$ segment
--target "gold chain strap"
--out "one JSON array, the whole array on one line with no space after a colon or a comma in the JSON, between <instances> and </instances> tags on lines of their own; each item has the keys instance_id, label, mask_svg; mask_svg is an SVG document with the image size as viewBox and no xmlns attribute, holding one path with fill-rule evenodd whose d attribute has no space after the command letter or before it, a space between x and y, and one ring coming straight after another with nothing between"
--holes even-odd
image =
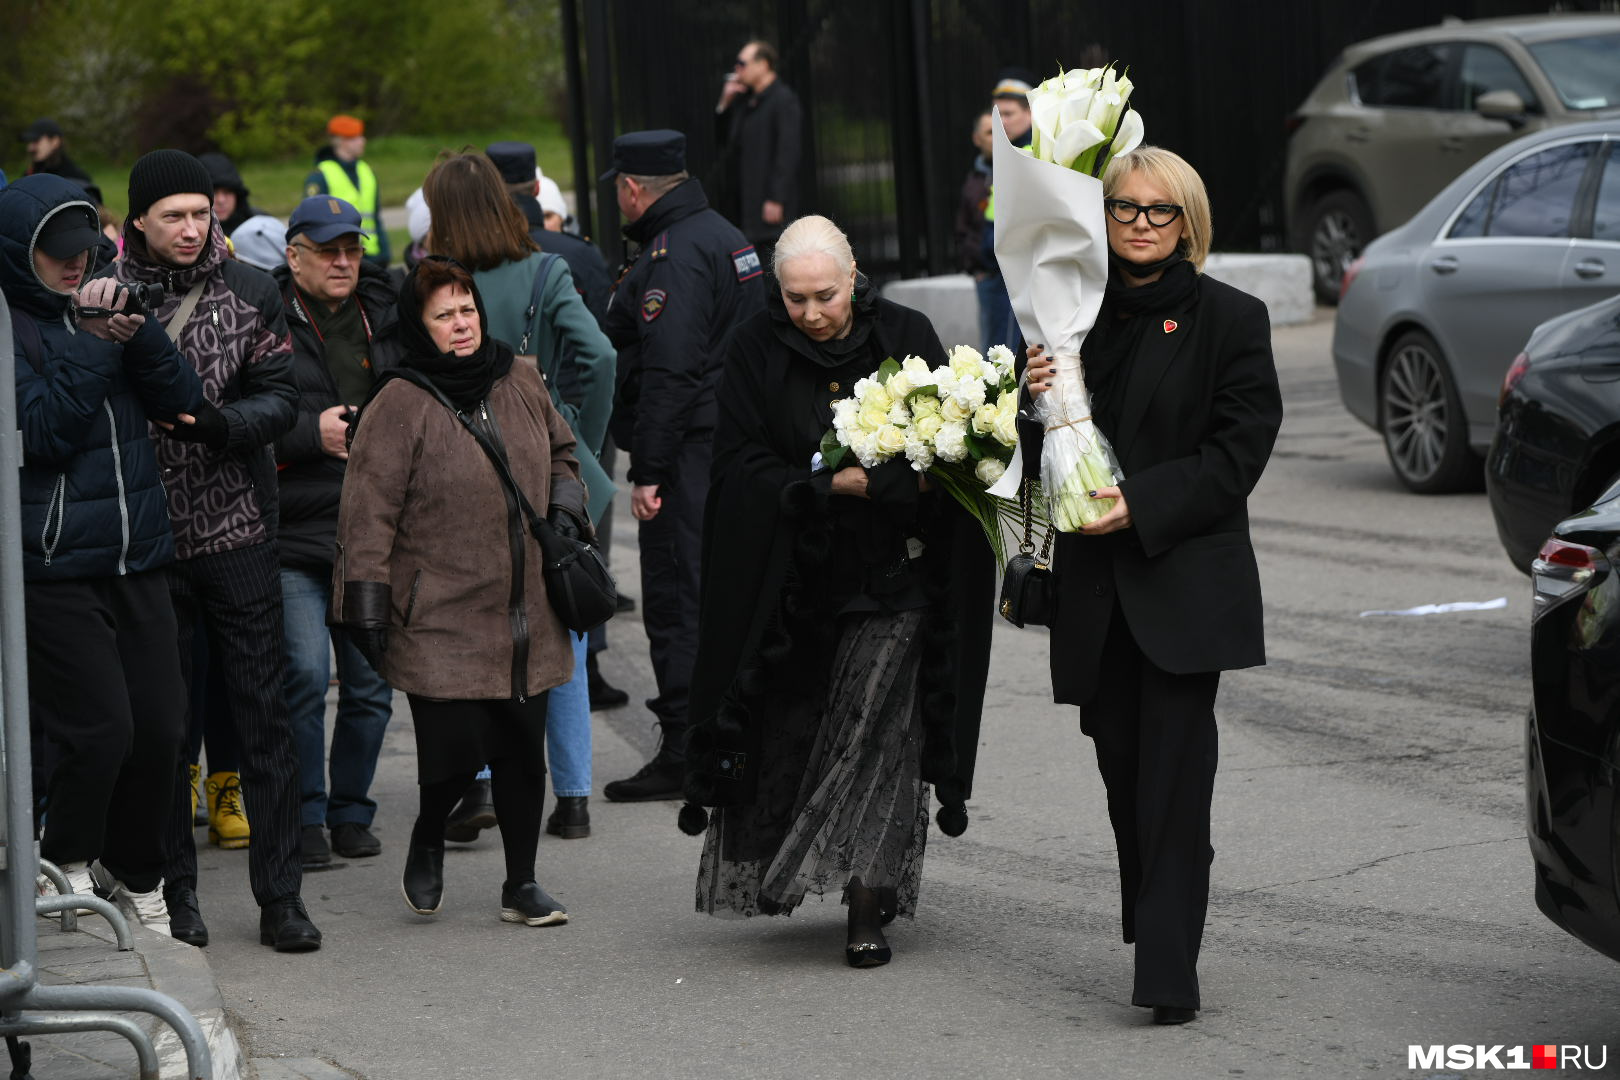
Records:
<instances>
[{"instance_id":1,"label":"gold chain strap","mask_svg":"<svg viewBox=\"0 0 1620 1080\"><path fill-rule=\"evenodd\" d=\"M1032 502L1034 481L1026 476L1020 486L1020 506L1024 529L1024 534L1018 550L1021 554L1032 555L1036 551L1033 537L1034 523ZM1036 562L1042 567L1049 566L1054 530L1049 526L1046 531Z\"/></svg>"}]
</instances>

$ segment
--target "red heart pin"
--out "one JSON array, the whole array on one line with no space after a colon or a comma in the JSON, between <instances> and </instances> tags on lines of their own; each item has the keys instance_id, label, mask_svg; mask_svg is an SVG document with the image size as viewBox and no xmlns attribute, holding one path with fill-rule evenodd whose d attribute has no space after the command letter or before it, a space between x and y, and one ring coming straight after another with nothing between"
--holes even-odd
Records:
<instances>
[{"instance_id":1,"label":"red heart pin","mask_svg":"<svg viewBox=\"0 0 1620 1080\"><path fill-rule=\"evenodd\" d=\"M1163 324L1163 329L1166 334L1171 333L1178 328L1178 323L1173 320L1165 320Z\"/></svg>"}]
</instances>

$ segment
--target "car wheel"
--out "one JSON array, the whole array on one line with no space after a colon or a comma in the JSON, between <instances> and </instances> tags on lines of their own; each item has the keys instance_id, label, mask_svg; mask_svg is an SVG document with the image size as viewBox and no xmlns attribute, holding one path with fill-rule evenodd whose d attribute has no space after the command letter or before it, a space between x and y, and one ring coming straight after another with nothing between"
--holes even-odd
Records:
<instances>
[{"instance_id":1,"label":"car wheel","mask_svg":"<svg viewBox=\"0 0 1620 1080\"><path fill-rule=\"evenodd\" d=\"M1306 233L1308 254L1311 260L1314 291L1320 304L1337 305L1340 284L1347 269L1373 237L1372 215L1364 201L1354 192L1342 189L1331 192L1317 200L1311 209Z\"/></svg>"},{"instance_id":2,"label":"car wheel","mask_svg":"<svg viewBox=\"0 0 1620 1080\"><path fill-rule=\"evenodd\" d=\"M1394 342L1380 375L1380 426L1389 459L1398 478L1412 491L1425 494L1465 490L1478 485L1482 478L1480 463L1468 445L1468 426L1455 385L1437 343L1423 331L1409 331Z\"/></svg>"}]
</instances>

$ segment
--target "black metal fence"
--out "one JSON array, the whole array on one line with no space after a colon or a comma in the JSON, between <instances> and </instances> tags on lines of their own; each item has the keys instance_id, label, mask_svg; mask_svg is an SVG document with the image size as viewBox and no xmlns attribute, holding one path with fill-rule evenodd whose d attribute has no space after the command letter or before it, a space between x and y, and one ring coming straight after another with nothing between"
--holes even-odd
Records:
<instances>
[{"instance_id":1,"label":"black metal fence","mask_svg":"<svg viewBox=\"0 0 1620 1080\"><path fill-rule=\"evenodd\" d=\"M825 213L847 229L863 267L879 278L947 272L955 266L951 225L960 184L973 156L968 134L1001 68L1019 64L1043 76L1102 57L1129 67L1149 141L1175 149L1201 170L1215 211L1215 245L1222 250L1283 250L1282 183L1288 117L1344 46L1383 33L1438 23L1445 17L1478 18L1601 5L1601 0L1343 0L1161 0L1155 3L1080 0L585 0L563 0L566 47L583 59L573 84L579 193L593 192L596 238L611 252L619 245L612 189L594 182L615 131L668 126L687 133L691 170L715 189L724 172L713 129L713 106L739 46L754 36L774 43L782 54L781 77L798 92L806 108L805 209ZM582 153L587 142L595 150L588 171Z\"/></svg>"}]
</instances>

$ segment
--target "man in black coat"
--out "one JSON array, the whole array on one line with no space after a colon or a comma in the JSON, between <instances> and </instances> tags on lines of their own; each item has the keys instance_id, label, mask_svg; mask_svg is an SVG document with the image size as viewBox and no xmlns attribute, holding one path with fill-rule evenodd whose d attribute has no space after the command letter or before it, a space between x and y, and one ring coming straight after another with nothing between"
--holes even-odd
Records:
<instances>
[{"instance_id":1,"label":"man in black coat","mask_svg":"<svg viewBox=\"0 0 1620 1080\"><path fill-rule=\"evenodd\" d=\"M351 417L368 396L379 372L397 363L395 292L385 269L363 259L361 216L352 205L327 195L301 201L289 221L285 265L273 271L286 309L293 343L292 375L298 391L298 415L293 427L276 440L280 515L280 566L286 660L282 683L299 757L301 862L307 867L330 863L332 848L346 858L379 855L382 846L370 829L377 806L368 794L391 712L392 691L345 634L327 628L338 514ZM340 688L328 767L324 722L331 661L335 653Z\"/></svg>"},{"instance_id":2,"label":"man in black coat","mask_svg":"<svg viewBox=\"0 0 1620 1080\"><path fill-rule=\"evenodd\" d=\"M53 119L41 118L30 125L19 137L25 145L29 161L27 175L46 173L62 176L88 189L93 183L91 176L67 155L63 145L64 138L61 128ZM100 203L100 195L97 191L94 202Z\"/></svg>"},{"instance_id":3,"label":"man in black coat","mask_svg":"<svg viewBox=\"0 0 1620 1080\"><path fill-rule=\"evenodd\" d=\"M642 605L658 693L650 704L664 732L659 753L633 777L606 785L603 793L612 801L678 799L682 789L689 689L696 650L702 520L708 488L711 445L725 342L732 327L764 308L763 269L755 249L736 228L710 208L700 183L686 174L684 134L662 130L630 133L615 140L611 170L602 179L614 181L626 236L640 248L612 295L605 329L619 351L618 387L610 431L617 446L630 452L633 514L640 523Z\"/></svg>"},{"instance_id":4,"label":"man in black coat","mask_svg":"<svg viewBox=\"0 0 1620 1080\"><path fill-rule=\"evenodd\" d=\"M778 53L769 43L756 40L743 45L735 62L735 71L724 85L716 109L717 139L726 157L728 178L736 197L736 221L768 266L771 251L784 226L799 214L798 173L802 152L802 122L800 102L794 91L777 77Z\"/></svg>"}]
</instances>

